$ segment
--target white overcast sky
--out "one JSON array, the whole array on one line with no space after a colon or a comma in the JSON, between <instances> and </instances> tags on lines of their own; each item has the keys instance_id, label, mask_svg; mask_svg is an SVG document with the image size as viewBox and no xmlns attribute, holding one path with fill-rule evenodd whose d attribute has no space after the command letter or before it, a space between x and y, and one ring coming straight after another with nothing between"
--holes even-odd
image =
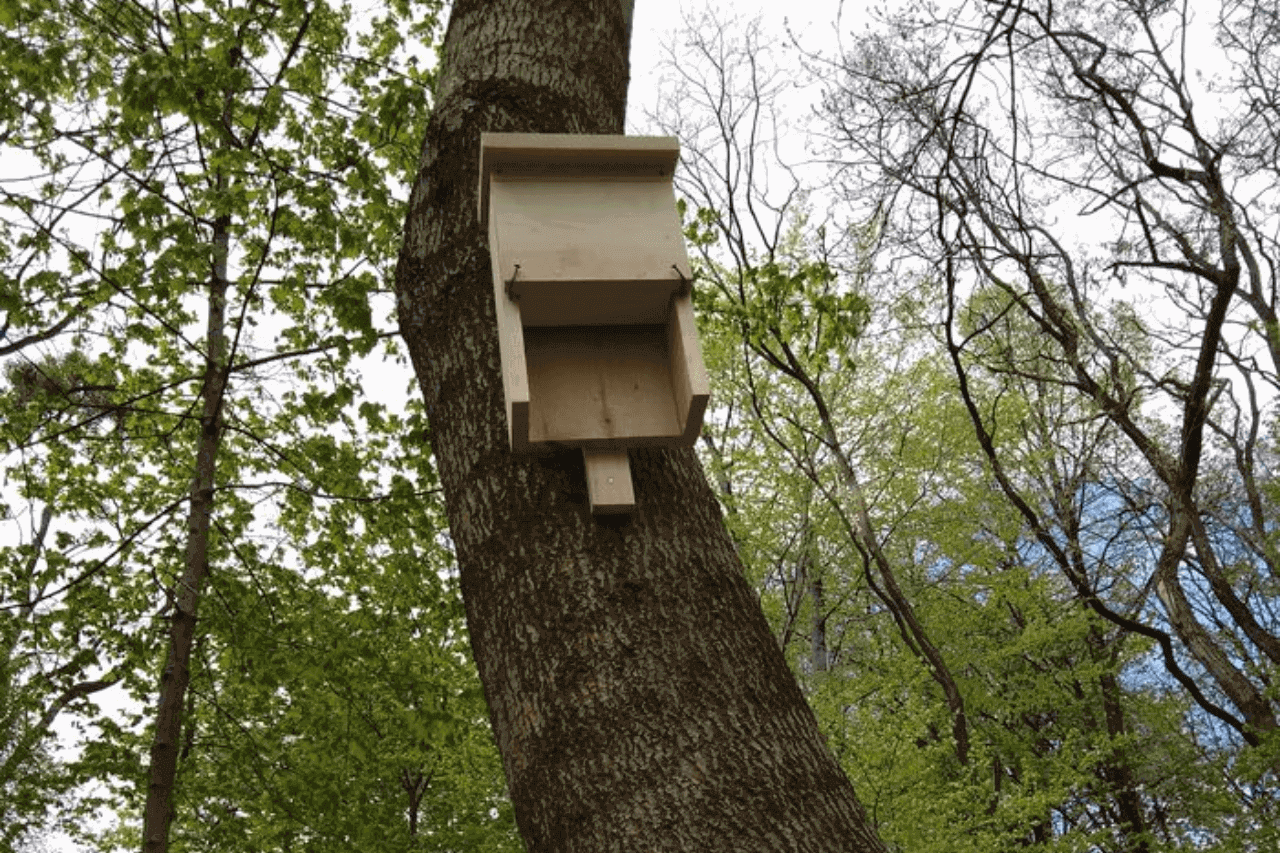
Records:
<instances>
[{"instance_id":1,"label":"white overcast sky","mask_svg":"<svg viewBox=\"0 0 1280 853\"><path fill-rule=\"evenodd\" d=\"M632 134L645 132L644 110L653 108L658 96L659 65L664 55L661 46L681 30L686 13L695 18L708 8L719 10L724 18L748 21L760 15L767 31L785 33L784 27L802 37L803 45L809 50L830 48L836 44L836 20L841 19L841 29L847 33L856 15L860 21L865 1L861 0L851 4L841 0L636 0L630 59L631 79L628 100L627 131Z\"/></svg>"}]
</instances>

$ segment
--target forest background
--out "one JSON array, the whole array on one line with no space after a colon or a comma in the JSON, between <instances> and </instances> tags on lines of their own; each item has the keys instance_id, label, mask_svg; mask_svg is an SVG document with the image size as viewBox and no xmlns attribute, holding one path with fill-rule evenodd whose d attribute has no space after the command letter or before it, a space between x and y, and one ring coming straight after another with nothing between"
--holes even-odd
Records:
<instances>
[{"instance_id":1,"label":"forest background","mask_svg":"<svg viewBox=\"0 0 1280 853\"><path fill-rule=\"evenodd\" d=\"M1280 338L1275 314L1280 20L1267 3L1130 3L919 3L878 11L819 54L783 28L707 16L680 31L652 117L632 126L681 136L683 210L699 259L696 301L715 396L700 450L753 586L833 750L892 849L1273 850L1280 842L1274 394ZM156 723L175 673L172 619L183 596L201 596L166 819L175 849L521 849L468 646L444 516L415 394L368 394L383 363L404 371L390 284L431 86L441 7L401 0L362 11L309 3L5 3L0 144L34 168L2 185L0 449L5 453L0 574L0 849L30 850L59 837L85 849L135 848L162 751ZM813 115L786 109L799 84L817 95Z\"/></svg>"}]
</instances>

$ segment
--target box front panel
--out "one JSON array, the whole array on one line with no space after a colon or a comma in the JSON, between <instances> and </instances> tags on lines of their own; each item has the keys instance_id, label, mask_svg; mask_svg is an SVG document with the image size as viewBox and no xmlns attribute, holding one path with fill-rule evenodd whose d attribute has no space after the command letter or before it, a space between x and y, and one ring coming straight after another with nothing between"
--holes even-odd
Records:
<instances>
[{"instance_id":1,"label":"box front panel","mask_svg":"<svg viewBox=\"0 0 1280 853\"><path fill-rule=\"evenodd\" d=\"M495 218L501 244L500 267L504 278L518 289L521 282L586 281L680 281L680 274L690 276L671 184L666 180L613 178L605 179L505 178L494 176L491 186L491 216Z\"/></svg>"},{"instance_id":2,"label":"box front panel","mask_svg":"<svg viewBox=\"0 0 1280 853\"><path fill-rule=\"evenodd\" d=\"M529 431L532 442L558 442L599 447L632 445L635 439L679 440L682 430L676 414L667 331L663 326L597 326L558 328L526 328L525 345L530 397Z\"/></svg>"}]
</instances>

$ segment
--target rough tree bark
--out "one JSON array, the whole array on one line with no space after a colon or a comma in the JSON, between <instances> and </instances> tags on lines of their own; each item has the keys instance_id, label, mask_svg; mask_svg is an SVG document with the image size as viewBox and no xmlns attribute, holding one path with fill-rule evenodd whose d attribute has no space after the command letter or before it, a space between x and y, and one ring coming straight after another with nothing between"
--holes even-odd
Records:
<instances>
[{"instance_id":1,"label":"rough tree bark","mask_svg":"<svg viewBox=\"0 0 1280 853\"><path fill-rule=\"evenodd\" d=\"M222 401L227 382L225 316L227 290L230 286L227 267L231 224L230 216L222 215L214 221L213 260L209 283L206 358L199 436L190 498L184 572L173 593L169 652L161 679L155 732L150 752L150 763L142 842L143 853L164 853L168 847L184 705L190 680L190 662L195 636L199 597L210 566L209 550L212 521L216 465L222 434Z\"/></svg>"},{"instance_id":2,"label":"rough tree bark","mask_svg":"<svg viewBox=\"0 0 1280 853\"><path fill-rule=\"evenodd\" d=\"M589 513L581 454L575 450L519 459L508 452L487 244L476 213L478 150L481 131L621 133L627 84L631 0L458 0L449 23L437 96L406 223L406 240L396 275L400 322L429 413L432 444L446 499L473 647L520 828L530 851L659 850L883 850L848 781L824 745L815 721L768 630L692 449L631 451L637 509L628 521L599 521Z\"/></svg>"}]
</instances>

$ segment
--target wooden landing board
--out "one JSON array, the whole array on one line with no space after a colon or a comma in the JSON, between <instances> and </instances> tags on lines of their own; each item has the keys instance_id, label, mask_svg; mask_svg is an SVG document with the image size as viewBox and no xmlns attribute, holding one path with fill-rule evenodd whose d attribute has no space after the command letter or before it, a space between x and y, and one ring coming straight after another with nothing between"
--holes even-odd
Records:
<instances>
[{"instance_id":1,"label":"wooden landing board","mask_svg":"<svg viewBox=\"0 0 1280 853\"><path fill-rule=\"evenodd\" d=\"M616 515L629 513L634 510L635 500L627 450L615 451L601 451L583 450L591 512L595 515Z\"/></svg>"}]
</instances>

